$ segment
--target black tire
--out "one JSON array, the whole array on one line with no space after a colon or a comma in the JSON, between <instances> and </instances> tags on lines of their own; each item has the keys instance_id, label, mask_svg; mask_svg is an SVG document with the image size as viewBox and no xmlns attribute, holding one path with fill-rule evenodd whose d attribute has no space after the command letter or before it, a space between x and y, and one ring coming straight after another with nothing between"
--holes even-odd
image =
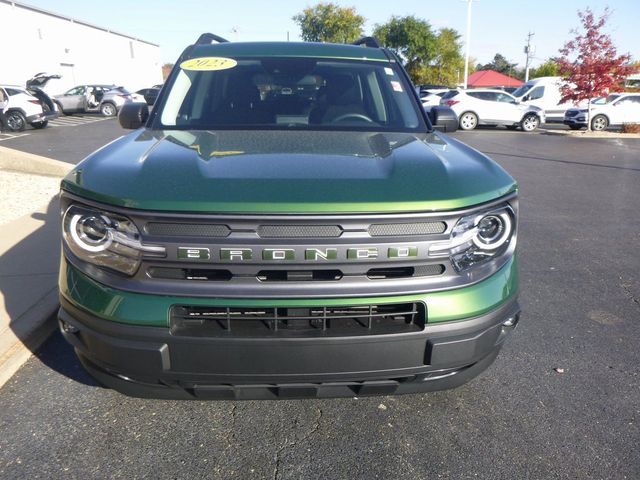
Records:
<instances>
[{"instance_id":1,"label":"black tire","mask_svg":"<svg viewBox=\"0 0 640 480\"><path fill-rule=\"evenodd\" d=\"M527 113L523 118L520 124L521 129L526 132L530 132L535 131L539 127L540 123L540 118L536 114L532 113Z\"/></svg>"},{"instance_id":2,"label":"black tire","mask_svg":"<svg viewBox=\"0 0 640 480\"><path fill-rule=\"evenodd\" d=\"M609 123L608 119L606 116L599 114L594 117L591 121L591 129L594 131L603 131L608 127Z\"/></svg>"},{"instance_id":3,"label":"black tire","mask_svg":"<svg viewBox=\"0 0 640 480\"><path fill-rule=\"evenodd\" d=\"M459 125L461 130L472 130L476 128L478 124L478 118L476 114L472 112L465 112L460 115L459 120Z\"/></svg>"},{"instance_id":4,"label":"black tire","mask_svg":"<svg viewBox=\"0 0 640 480\"><path fill-rule=\"evenodd\" d=\"M111 117L116 115L117 113L117 109L116 107L113 103L107 102L100 104L100 113L104 116Z\"/></svg>"},{"instance_id":5,"label":"black tire","mask_svg":"<svg viewBox=\"0 0 640 480\"><path fill-rule=\"evenodd\" d=\"M9 131L19 132L23 131L26 127L27 123L25 115L22 112L15 110L6 113L6 120Z\"/></svg>"},{"instance_id":6,"label":"black tire","mask_svg":"<svg viewBox=\"0 0 640 480\"><path fill-rule=\"evenodd\" d=\"M37 123L32 123L31 126L35 129L41 129L45 128L48 124L48 122L46 119L45 121Z\"/></svg>"},{"instance_id":7,"label":"black tire","mask_svg":"<svg viewBox=\"0 0 640 480\"><path fill-rule=\"evenodd\" d=\"M569 125L569 128L572 130L579 130L583 127L579 125Z\"/></svg>"}]
</instances>

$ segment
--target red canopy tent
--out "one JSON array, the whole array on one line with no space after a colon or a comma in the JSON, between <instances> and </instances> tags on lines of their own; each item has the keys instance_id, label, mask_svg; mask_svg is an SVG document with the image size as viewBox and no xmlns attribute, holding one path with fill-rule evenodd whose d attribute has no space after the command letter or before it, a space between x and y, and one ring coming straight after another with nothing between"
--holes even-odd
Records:
<instances>
[{"instance_id":1,"label":"red canopy tent","mask_svg":"<svg viewBox=\"0 0 640 480\"><path fill-rule=\"evenodd\" d=\"M468 76L468 88L491 87L516 87L521 86L523 82L517 79L493 70L479 70Z\"/></svg>"}]
</instances>

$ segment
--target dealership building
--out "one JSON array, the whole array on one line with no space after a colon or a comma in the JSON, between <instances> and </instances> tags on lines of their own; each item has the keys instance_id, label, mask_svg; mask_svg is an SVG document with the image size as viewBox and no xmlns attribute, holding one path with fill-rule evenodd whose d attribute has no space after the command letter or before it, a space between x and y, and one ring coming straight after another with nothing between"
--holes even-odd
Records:
<instances>
[{"instance_id":1,"label":"dealership building","mask_svg":"<svg viewBox=\"0 0 640 480\"><path fill-rule=\"evenodd\" d=\"M0 84L25 85L26 80L40 72L62 75L62 79L50 81L45 90L51 94L61 93L76 85L87 84L113 84L134 90L162 83L160 52L159 45L128 35L19 2L0 0L0 17L2 44L0 58ZM15 45L10 43L9 39L16 39Z\"/></svg>"}]
</instances>

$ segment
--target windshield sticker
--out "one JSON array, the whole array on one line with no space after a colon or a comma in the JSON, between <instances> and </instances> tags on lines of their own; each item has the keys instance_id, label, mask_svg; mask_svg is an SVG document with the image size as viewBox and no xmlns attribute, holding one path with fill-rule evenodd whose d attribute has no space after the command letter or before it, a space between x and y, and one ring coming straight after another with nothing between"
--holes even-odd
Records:
<instances>
[{"instance_id":1,"label":"windshield sticker","mask_svg":"<svg viewBox=\"0 0 640 480\"><path fill-rule=\"evenodd\" d=\"M179 65L183 70L196 71L215 71L229 69L234 67L237 65L237 61L231 58L219 57L201 57L184 61Z\"/></svg>"},{"instance_id":2,"label":"windshield sticker","mask_svg":"<svg viewBox=\"0 0 640 480\"><path fill-rule=\"evenodd\" d=\"M391 85L394 91L399 92L403 92L403 90L400 82L396 81L390 81Z\"/></svg>"},{"instance_id":3,"label":"windshield sticker","mask_svg":"<svg viewBox=\"0 0 640 480\"><path fill-rule=\"evenodd\" d=\"M394 74L393 70L391 68L387 67L385 67L384 70L387 75L393 76Z\"/></svg>"}]
</instances>

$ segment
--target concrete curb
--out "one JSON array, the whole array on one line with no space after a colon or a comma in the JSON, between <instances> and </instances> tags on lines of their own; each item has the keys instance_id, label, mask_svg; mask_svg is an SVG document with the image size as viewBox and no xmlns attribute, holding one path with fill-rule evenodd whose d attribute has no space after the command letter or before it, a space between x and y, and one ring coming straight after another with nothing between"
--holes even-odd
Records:
<instances>
[{"instance_id":1,"label":"concrete curb","mask_svg":"<svg viewBox=\"0 0 640 480\"><path fill-rule=\"evenodd\" d=\"M615 132L601 132L597 133L582 131L560 130L542 130L541 132L548 135L564 136L568 136L576 138L605 139L623 138L624 139L640 139L640 134Z\"/></svg>"},{"instance_id":2,"label":"concrete curb","mask_svg":"<svg viewBox=\"0 0 640 480\"><path fill-rule=\"evenodd\" d=\"M59 217L56 195L48 204L35 209L30 213L3 225L3 233L0 242L0 388L12 377L54 330L56 325L55 314L58 308L57 272L59 263ZM70 164L0 146L0 169L19 171L25 173L58 177L64 177L74 166Z\"/></svg>"},{"instance_id":3,"label":"concrete curb","mask_svg":"<svg viewBox=\"0 0 640 480\"><path fill-rule=\"evenodd\" d=\"M59 177L63 177L75 166L70 164L45 157L0 146L0 168L10 170L33 174Z\"/></svg>"},{"instance_id":4,"label":"concrete curb","mask_svg":"<svg viewBox=\"0 0 640 480\"><path fill-rule=\"evenodd\" d=\"M0 389L14 375L56 328L56 319L55 314L59 308L58 291L57 285L34 306L16 321L17 326L13 326L0 333Z\"/></svg>"}]
</instances>

